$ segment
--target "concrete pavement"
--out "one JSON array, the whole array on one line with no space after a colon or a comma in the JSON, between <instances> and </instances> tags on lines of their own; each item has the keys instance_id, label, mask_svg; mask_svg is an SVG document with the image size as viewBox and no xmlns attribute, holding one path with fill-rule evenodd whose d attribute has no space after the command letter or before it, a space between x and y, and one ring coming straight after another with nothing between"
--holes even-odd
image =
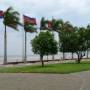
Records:
<instances>
[{"instance_id":1,"label":"concrete pavement","mask_svg":"<svg viewBox=\"0 0 90 90\"><path fill-rule=\"evenodd\" d=\"M26 73L22 74L22 73L17 74L15 73L12 74L8 73L10 74L4 73L5 74L0 74L0 90L90 90L90 71L86 71L84 72L69 74L32 74L34 73L30 74L28 73L24 74Z\"/></svg>"}]
</instances>

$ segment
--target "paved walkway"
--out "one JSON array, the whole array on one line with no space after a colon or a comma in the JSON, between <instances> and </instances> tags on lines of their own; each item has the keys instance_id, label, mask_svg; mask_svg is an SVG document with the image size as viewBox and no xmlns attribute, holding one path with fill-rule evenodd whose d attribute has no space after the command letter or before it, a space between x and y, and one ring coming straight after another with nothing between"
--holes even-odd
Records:
<instances>
[{"instance_id":1,"label":"paved walkway","mask_svg":"<svg viewBox=\"0 0 90 90\"><path fill-rule=\"evenodd\" d=\"M83 72L71 74L21 74L23 73L17 74L0 74L0 90L90 90L90 71L85 71L87 72Z\"/></svg>"}]
</instances>

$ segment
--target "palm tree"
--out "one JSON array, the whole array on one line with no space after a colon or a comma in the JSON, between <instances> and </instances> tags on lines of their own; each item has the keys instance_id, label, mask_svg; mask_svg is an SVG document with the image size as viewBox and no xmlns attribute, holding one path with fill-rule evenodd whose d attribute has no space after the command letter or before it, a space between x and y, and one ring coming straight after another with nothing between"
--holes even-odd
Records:
<instances>
[{"instance_id":1,"label":"palm tree","mask_svg":"<svg viewBox=\"0 0 90 90\"><path fill-rule=\"evenodd\" d=\"M53 18L52 21L52 26L51 30L54 37L54 31L59 33L60 27L60 22L61 24L62 20L57 20ZM53 61L54 59L54 54L52 57Z\"/></svg>"},{"instance_id":2,"label":"palm tree","mask_svg":"<svg viewBox=\"0 0 90 90\"><path fill-rule=\"evenodd\" d=\"M52 31L53 37L54 35L54 31L59 33L57 34L60 35L60 31L63 30L64 24L63 20L59 19L61 20L57 20L53 18L51 22L52 22L52 27L51 28L47 28L46 25L49 21L47 19L46 21L44 17L42 17L40 25L40 30L47 30ZM54 59L54 55L53 54L52 59ZM59 41L60 42L60 38ZM60 47L60 43L59 44Z\"/></svg>"},{"instance_id":3,"label":"palm tree","mask_svg":"<svg viewBox=\"0 0 90 90\"><path fill-rule=\"evenodd\" d=\"M54 32L54 31L57 32L59 37L60 37L61 32L61 31L66 30L72 31L73 27L70 23L69 21L65 22L61 19L55 19L53 18L51 22L52 22L52 26L53 27L49 28L44 27L46 26L46 23L48 23L48 20L45 20L44 16L41 20L41 22L40 26L41 24L40 29L43 30L48 30ZM63 53L63 60L65 58L64 51ZM59 39L59 48L60 46L60 38ZM53 32L52 34L54 35Z\"/></svg>"},{"instance_id":4,"label":"palm tree","mask_svg":"<svg viewBox=\"0 0 90 90\"><path fill-rule=\"evenodd\" d=\"M64 30L67 32L73 32L74 30L74 28L72 24L68 21L67 20L64 24ZM73 58L73 50L71 54L72 56L72 60Z\"/></svg>"},{"instance_id":5,"label":"palm tree","mask_svg":"<svg viewBox=\"0 0 90 90\"><path fill-rule=\"evenodd\" d=\"M16 30L17 30L17 26L19 23L19 14L16 10L15 12L12 7L9 7L4 13L4 21L3 22L5 26L4 39L4 63L2 64L7 64L7 33L6 28L7 26L12 28Z\"/></svg>"},{"instance_id":6,"label":"palm tree","mask_svg":"<svg viewBox=\"0 0 90 90\"><path fill-rule=\"evenodd\" d=\"M40 30L47 30L46 27L47 19L46 21L44 17L42 17L40 23Z\"/></svg>"},{"instance_id":7,"label":"palm tree","mask_svg":"<svg viewBox=\"0 0 90 90\"><path fill-rule=\"evenodd\" d=\"M57 20L53 18L52 21L52 31L53 31L57 32L59 37L60 37L60 35L60 34L64 27L64 21L61 19ZM60 46L60 38L59 39L59 48ZM64 52L63 54L63 60L64 58Z\"/></svg>"},{"instance_id":8,"label":"palm tree","mask_svg":"<svg viewBox=\"0 0 90 90\"><path fill-rule=\"evenodd\" d=\"M56 32L58 32L58 36L59 36L59 48L61 45L60 45L60 36L62 31L70 31L70 32L73 31L73 27L69 21L64 22L61 18L60 20L56 20L57 21L53 20L53 30L55 30ZM65 59L65 54L63 50L63 59ZM72 56L72 57L74 57ZM73 55L73 54L72 54Z\"/></svg>"}]
</instances>

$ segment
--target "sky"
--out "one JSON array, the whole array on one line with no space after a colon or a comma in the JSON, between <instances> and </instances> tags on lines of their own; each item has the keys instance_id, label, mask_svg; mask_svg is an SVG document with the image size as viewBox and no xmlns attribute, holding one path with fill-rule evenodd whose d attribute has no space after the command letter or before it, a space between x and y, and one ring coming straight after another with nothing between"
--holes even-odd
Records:
<instances>
[{"instance_id":1,"label":"sky","mask_svg":"<svg viewBox=\"0 0 90 90\"><path fill-rule=\"evenodd\" d=\"M20 12L21 17L24 15L22 14L27 15L31 17L35 17L37 20L37 21L38 26L41 18L41 17L45 17L47 19L52 19L52 17L56 18L57 19L63 19L65 21L69 21L75 26L87 26L90 22L90 0L0 0L0 10L1 10L5 11L7 8L11 6L16 10ZM24 35L23 28L19 27L20 30L21 31L17 32L10 28L7 28L8 42L8 55L22 55L23 47L23 43ZM3 49L4 45L3 41L4 29L3 20L0 20L0 54L2 57L3 53ZM31 50L32 49L30 43L30 41L34 38L36 34L32 34L28 33L27 37L28 39L27 46L28 52L27 50L28 54L28 55L32 55L33 54ZM22 22L22 17L21 20Z\"/></svg>"}]
</instances>

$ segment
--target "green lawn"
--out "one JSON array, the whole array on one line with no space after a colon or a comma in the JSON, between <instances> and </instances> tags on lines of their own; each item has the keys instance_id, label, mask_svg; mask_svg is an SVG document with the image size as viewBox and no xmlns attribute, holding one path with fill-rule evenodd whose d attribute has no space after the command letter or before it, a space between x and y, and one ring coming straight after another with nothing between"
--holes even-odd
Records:
<instances>
[{"instance_id":1,"label":"green lawn","mask_svg":"<svg viewBox=\"0 0 90 90\"><path fill-rule=\"evenodd\" d=\"M90 62L81 62L80 64L72 63L58 64L52 64L44 65L46 66L42 68L41 65L31 66L16 67L0 67L0 73L54 73L65 74L77 72L85 71L90 70Z\"/></svg>"}]
</instances>

